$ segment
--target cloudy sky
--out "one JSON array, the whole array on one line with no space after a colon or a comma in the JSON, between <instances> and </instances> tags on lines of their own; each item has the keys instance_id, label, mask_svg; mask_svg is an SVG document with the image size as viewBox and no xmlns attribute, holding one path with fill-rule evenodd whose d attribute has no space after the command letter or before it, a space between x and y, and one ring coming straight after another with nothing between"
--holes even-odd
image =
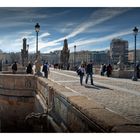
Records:
<instances>
[{"instance_id":1,"label":"cloudy sky","mask_svg":"<svg viewBox=\"0 0 140 140\"><path fill-rule=\"evenodd\" d=\"M94 50L92 51L109 49L110 43L113 38L121 38L125 40L128 40L129 44L129 49L134 49L134 36L132 30L136 25L140 30L140 8L114 8L116 7L110 8L99 8L94 7L88 8L87 7L81 8L50 8L52 7L44 8L39 7L37 8L30 7L26 8L13 7L9 8L0 7L0 49L5 52L19 52L22 48L22 43L23 38L27 38L27 44L29 44L29 52L35 52L36 48L36 33L34 27L37 22L40 24L39 41L39 50L44 53L56 50L61 50L63 46L63 42L65 38L68 39L68 43L70 51L74 51L74 45L77 46L76 50ZM137 40L137 48L140 48L140 36L138 33Z\"/></svg>"}]
</instances>

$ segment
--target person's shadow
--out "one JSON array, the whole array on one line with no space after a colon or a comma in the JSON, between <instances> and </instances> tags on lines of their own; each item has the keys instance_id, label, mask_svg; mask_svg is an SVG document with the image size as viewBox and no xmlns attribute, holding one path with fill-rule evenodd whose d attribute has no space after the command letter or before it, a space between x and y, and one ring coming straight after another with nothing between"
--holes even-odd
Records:
<instances>
[{"instance_id":1,"label":"person's shadow","mask_svg":"<svg viewBox=\"0 0 140 140\"><path fill-rule=\"evenodd\" d=\"M96 84L92 85L88 84L85 84L85 88L93 88L98 90L105 89L113 90L113 89L103 86Z\"/></svg>"}]
</instances>

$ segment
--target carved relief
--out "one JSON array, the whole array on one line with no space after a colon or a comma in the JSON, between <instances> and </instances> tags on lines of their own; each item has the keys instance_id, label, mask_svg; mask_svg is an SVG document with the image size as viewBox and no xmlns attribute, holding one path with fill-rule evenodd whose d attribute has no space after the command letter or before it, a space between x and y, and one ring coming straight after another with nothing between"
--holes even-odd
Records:
<instances>
[{"instance_id":1,"label":"carved relief","mask_svg":"<svg viewBox=\"0 0 140 140\"><path fill-rule=\"evenodd\" d=\"M32 84L31 85L31 80L27 78L25 78L25 87L27 88L31 88Z\"/></svg>"}]
</instances>

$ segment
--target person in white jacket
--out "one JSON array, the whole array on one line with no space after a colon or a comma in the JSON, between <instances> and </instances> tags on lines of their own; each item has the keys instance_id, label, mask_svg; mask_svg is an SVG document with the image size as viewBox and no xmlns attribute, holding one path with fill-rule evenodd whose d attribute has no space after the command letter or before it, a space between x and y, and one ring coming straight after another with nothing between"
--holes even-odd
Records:
<instances>
[{"instance_id":1,"label":"person in white jacket","mask_svg":"<svg viewBox=\"0 0 140 140\"><path fill-rule=\"evenodd\" d=\"M85 69L83 63L79 68L79 74L78 74L80 77L80 83L82 86L83 82L83 78L85 74Z\"/></svg>"}]
</instances>

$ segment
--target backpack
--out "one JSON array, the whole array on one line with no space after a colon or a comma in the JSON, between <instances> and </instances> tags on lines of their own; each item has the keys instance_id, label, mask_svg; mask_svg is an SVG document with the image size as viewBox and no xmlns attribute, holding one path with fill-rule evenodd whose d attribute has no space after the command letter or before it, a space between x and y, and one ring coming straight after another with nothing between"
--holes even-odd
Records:
<instances>
[{"instance_id":1,"label":"backpack","mask_svg":"<svg viewBox=\"0 0 140 140\"><path fill-rule=\"evenodd\" d=\"M49 71L48 70L48 65L46 64L44 64L42 71L45 72Z\"/></svg>"},{"instance_id":2,"label":"backpack","mask_svg":"<svg viewBox=\"0 0 140 140\"><path fill-rule=\"evenodd\" d=\"M76 69L78 70L76 71L79 76L81 74L81 70L80 69Z\"/></svg>"},{"instance_id":3,"label":"backpack","mask_svg":"<svg viewBox=\"0 0 140 140\"><path fill-rule=\"evenodd\" d=\"M17 65L15 64L12 65L12 70L18 71L17 70Z\"/></svg>"}]
</instances>

